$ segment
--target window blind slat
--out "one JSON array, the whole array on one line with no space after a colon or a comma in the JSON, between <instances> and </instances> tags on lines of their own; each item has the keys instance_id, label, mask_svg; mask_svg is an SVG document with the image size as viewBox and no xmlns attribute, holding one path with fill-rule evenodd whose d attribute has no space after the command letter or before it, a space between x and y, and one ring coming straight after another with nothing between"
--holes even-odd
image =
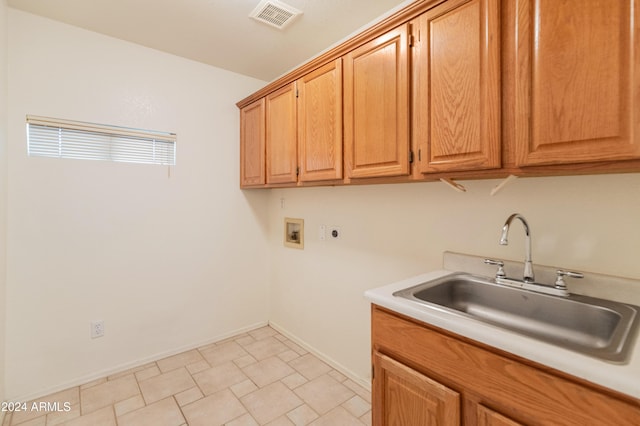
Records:
<instances>
[{"instance_id":1,"label":"window blind slat","mask_svg":"<svg viewBox=\"0 0 640 426\"><path fill-rule=\"evenodd\" d=\"M87 123L75 122L38 117L27 116L28 138L28 156L37 156L139 163L169 165L175 165L176 141L175 134L148 131Z\"/></svg>"}]
</instances>

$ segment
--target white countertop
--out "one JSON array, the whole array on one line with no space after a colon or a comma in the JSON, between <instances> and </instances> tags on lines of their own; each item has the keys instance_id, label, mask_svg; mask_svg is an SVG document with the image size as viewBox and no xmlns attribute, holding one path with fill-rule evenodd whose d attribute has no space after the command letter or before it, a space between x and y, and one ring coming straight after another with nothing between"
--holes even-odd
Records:
<instances>
[{"instance_id":1,"label":"white countertop","mask_svg":"<svg viewBox=\"0 0 640 426\"><path fill-rule=\"evenodd\" d=\"M610 363L512 332L508 330L458 315L436 307L428 308L404 298L392 296L394 292L442 277L456 271L450 267L457 264L457 260L447 256L463 256L473 263L481 258L450 253L445 253L444 265L448 268L423 274L365 292L365 297L375 304L424 322L506 351L586 380L635 397L640 399L640 337L636 340L627 364ZM467 269L456 270L478 274L479 270L471 271ZM631 289L640 292L640 282ZM598 297L607 298L605 294ZM592 279L597 274L591 274ZM626 302L635 304L632 300ZM590 291L592 296L595 291Z\"/></svg>"}]
</instances>

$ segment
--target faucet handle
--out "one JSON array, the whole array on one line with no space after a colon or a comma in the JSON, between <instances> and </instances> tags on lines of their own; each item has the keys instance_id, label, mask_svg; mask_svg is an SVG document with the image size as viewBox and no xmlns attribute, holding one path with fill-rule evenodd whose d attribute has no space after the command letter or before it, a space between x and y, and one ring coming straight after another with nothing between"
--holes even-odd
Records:
<instances>
[{"instance_id":1,"label":"faucet handle","mask_svg":"<svg viewBox=\"0 0 640 426\"><path fill-rule=\"evenodd\" d=\"M498 266L498 270L496 272L496 278L506 278L506 273L505 273L503 268L504 266L504 262L499 260L489 259L484 259L485 264Z\"/></svg>"},{"instance_id":2,"label":"faucet handle","mask_svg":"<svg viewBox=\"0 0 640 426\"><path fill-rule=\"evenodd\" d=\"M556 270L557 277L554 286L555 288L563 290L567 290L567 286L565 280L564 282L564 277L579 278L583 278L584 276L582 273L570 271L562 270Z\"/></svg>"}]
</instances>

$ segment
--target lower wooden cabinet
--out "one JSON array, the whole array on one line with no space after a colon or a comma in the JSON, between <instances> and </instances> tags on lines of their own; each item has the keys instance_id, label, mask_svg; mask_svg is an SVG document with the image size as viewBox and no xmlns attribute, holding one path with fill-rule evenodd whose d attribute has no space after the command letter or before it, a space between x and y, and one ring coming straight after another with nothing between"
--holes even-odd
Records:
<instances>
[{"instance_id":1,"label":"lower wooden cabinet","mask_svg":"<svg viewBox=\"0 0 640 426\"><path fill-rule=\"evenodd\" d=\"M459 424L460 416L460 397L458 393L385 355L375 352L373 356L375 373L381 389L376 393L375 405L379 407L375 414L374 424L405 426L430 425L454 426Z\"/></svg>"},{"instance_id":2,"label":"lower wooden cabinet","mask_svg":"<svg viewBox=\"0 0 640 426\"><path fill-rule=\"evenodd\" d=\"M482 405L477 405L476 408L477 422L479 426L518 426L523 424L514 421L497 412L490 409Z\"/></svg>"},{"instance_id":3,"label":"lower wooden cabinet","mask_svg":"<svg viewBox=\"0 0 640 426\"><path fill-rule=\"evenodd\" d=\"M372 309L373 410L372 414L373 426L483 425L504 426L527 425L640 425L640 400L615 392L492 348L392 312L374 305Z\"/></svg>"}]
</instances>

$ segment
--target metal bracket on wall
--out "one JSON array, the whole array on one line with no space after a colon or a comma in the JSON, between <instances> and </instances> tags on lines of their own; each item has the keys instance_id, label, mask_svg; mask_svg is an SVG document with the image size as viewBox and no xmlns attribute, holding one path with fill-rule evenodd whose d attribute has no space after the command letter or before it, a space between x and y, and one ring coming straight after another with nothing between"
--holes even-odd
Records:
<instances>
[{"instance_id":1,"label":"metal bracket on wall","mask_svg":"<svg viewBox=\"0 0 640 426\"><path fill-rule=\"evenodd\" d=\"M467 191L465 187L449 178L440 178L440 181L446 184L450 187L456 191L461 192L465 192Z\"/></svg>"},{"instance_id":2,"label":"metal bracket on wall","mask_svg":"<svg viewBox=\"0 0 640 426\"><path fill-rule=\"evenodd\" d=\"M504 187L517 178L517 176L515 175L509 175L509 176L502 181L502 182L497 185L491 190L490 195L493 196L504 188Z\"/></svg>"}]
</instances>

